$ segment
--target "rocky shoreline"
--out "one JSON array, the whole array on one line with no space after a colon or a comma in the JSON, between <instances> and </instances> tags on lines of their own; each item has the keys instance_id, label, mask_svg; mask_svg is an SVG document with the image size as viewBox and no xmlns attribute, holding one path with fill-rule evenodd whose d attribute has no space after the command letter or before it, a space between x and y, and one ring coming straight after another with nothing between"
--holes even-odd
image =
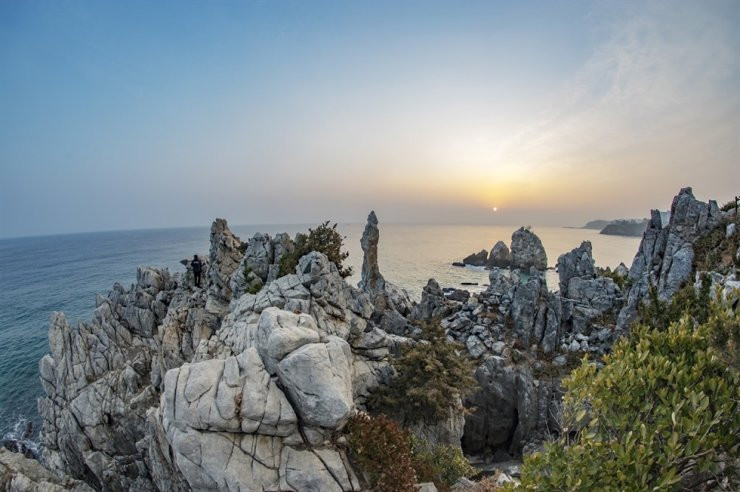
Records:
<instances>
[{"instance_id":1,"label":"rocky shoreline","mask_svg":"<svg viewBox=\"0 0 740 492\"><path fill-rule=\"evenodd\" d=\"M98 296L92 320L72 328L62 313L53 314L49 330L50 353L38 363L45 396L39 402L44 466L3 450L0 456L0 484L13 491L32 486L76 490L360 490L367 488L363 474L351 461L341 430L354 412L366 408L368 396L393 374L391 361L404 345L417 343L420 322L440 321L450 339L461 343L475 361L478 389L462 403L473 410L415 431L426 440L452 444L486 462L522 456L557 433L562 379L585 353L597 358L608 352L615 339L626 334L652 284L661 299L668 299L693 278L694 242L722 224L723 214L714 202L696 201L689 187L675 196L668 225L655 210L623 286L596 270L588 241L557 259L560 293L549 292L543 275L548 262L540 239L525 227L514 232L510 248L502 242L466 259L490 268L490 284L482 293L449 295L433 278L425 285L419 304L383 277L377 257L379 234L377 217L371 212L361 242L364 255L361 280L357 288L347 284L334 264L318 251L304 255L292 273L280 276L280 260L295 247L289 235L257 234L245 242L232 233L223 219L213 221L202 289L194 287L192 272L176 273L152 267L139 267L136 284L127 289L117 283L106 296ZM734 273L714 272L712 282L719 291L740 287Z\"/></svg>"}]
</instances>

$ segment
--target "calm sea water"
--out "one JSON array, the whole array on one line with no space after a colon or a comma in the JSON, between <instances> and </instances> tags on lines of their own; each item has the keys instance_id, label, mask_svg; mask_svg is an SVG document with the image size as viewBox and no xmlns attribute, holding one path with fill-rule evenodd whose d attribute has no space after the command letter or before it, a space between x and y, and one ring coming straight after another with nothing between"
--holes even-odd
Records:
<instances>
[{"instance_id":1,"label":"calm sea water","mask_svg":"<svg viewBox=\"0 0 740 492\"><path fill-rule=\"evenodd\" d=\"M46 338L51 311L64 311L71 323L90 317L95 305L95 293L106 293L116 281L126 286L134 282L137 265L167 266L172 271L184 270L179 260L197 253L207 254L209 245L209 228L198 228L107 232L0 240L0 435L16 432L27 419L33 422L38 433L39 423L35 402L42 392L37 373L38 360L49 351ZM489 250L498 239L508 243L515 227L491 226L381 225L379 255L381 273L389 280L408 290L416 300L430 276L436 278L442 286L460 286L460 282L478 282L481 286L488 281L484 269L451 267L451 263L483 248ZM591 240L597 265L614 267L622 261L629 266L639 244L639 239L599 235L597 231L565 228L535 227L547 251L549 265L554 266L558 256L577 246L585 239ZM363 225L340 225L355 273L348 281L357 284L362 261L360 241ZM231 229L244 240L258 231L268 233L305 231L306 226L264 226L236 226ZM548 282L552 287L557 284L554 272L549 272Z\"/></svg>"}]
</instances>

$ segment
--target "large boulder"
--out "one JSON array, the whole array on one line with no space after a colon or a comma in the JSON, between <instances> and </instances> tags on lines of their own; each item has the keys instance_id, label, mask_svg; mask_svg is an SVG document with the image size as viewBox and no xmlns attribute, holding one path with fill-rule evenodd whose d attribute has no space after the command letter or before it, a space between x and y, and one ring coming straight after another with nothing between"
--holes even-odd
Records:
<instances>
[{"instance_id":1,"label":"large boulder","mask_svg":"<svg viewBox=\"0 0 740 492\"><path fill-rule=\"evenodd\" d=\"M487 266L492 267L505 268L511 266L511 254L506 244L502 241L498 241L492 248L487 261Z\"/></svg>"},{"instance_id":2,"label":"large boulder","mask_svg":"<svg viewBox=\"0 0 740 492\"><path fill-rule=\"evenodd\" d=\"M286 356L277 366L277 373L282 384L295 406L297 412L305 424L333 429L340 429L349 417L353 409L352 388L352 361L350 347L347 342L337 337L330 336L326 343L311 343L303 346Z\"/></svg>"},{"instance_id":3,"label":"large boulder","mask_svg":"<svg viewBox=\"0 0 740 492\"><path fill-rule=\"evenodd\" d=\"M531 267L541 270L547 269L547 258L545 250L540 238L529 229L523 227L512 233L511 251L512 267L527 270Z\"/></svg>"},{"instance_id":4,"label":"large boulder","mask_svg":"<svg viewBox=\"0 0 740 492\"><path fill-rule=\"evenodd\" d=\"M561 295L567 295L569 282L571 278L580 277L587 277L591 278L595 276L595 272L594 261L592 255L592 246L590 241L583 241L580 246L567 253L562 254L558 259L557 265L557 269L559 276L559 287Z\"/></svg>"}]
</instances>

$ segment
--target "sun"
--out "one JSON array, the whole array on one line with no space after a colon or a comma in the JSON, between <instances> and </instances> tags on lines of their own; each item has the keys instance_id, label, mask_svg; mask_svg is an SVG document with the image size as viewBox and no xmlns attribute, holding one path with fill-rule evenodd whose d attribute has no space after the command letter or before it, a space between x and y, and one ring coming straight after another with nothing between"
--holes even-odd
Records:
<instances>
[{"instance_id":1,"label":"sun","mask_svg":"<svg viewBox=\"0 0 740 492\"><path fill-rule=\"evenodd\" d=\"M498 210L498 208L497 207L493 207L493 212L497 212Z\"/></svg>"}]
</instances>

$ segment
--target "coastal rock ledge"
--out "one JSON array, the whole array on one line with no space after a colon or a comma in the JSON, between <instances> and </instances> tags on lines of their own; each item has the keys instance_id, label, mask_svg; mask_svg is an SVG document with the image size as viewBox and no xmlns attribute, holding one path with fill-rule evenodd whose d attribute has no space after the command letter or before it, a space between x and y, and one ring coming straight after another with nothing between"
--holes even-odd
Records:
<instances>
[{"instance_id":1,"label":"coastal rock ledge","mask_svg":"<svg viewBox=\"0 0 740 492\"><path fill-rule=\"evenodd\" d=\"M214 221L203 288L194 286L192 272L172 273L165 269L139 266L135 283L127 288L117 283L107 295L98 295L92 319L73 328L62 313L53 313L49 329L50 353L38 362L44 397L39 399L44 468L37 462L0 450L0 483L10 490L71 490L140 491L238 490L243 491L366 491L365 476L351 462L343 429L355 411L364 411L371 392L388 382L394 371L391 361L406 346L419 343L420 323L439 322L449 340L459 342L475 362L476 389L461 401L468 411L457 411L444 421L410 429L422 440L460 446L465 453L498 460L522 455L558 433L561 381L584 354L597 358L609 352L615 339L627 332L652 284L663 299L694 278L692 262L696 240L724 226L716 204L696 201L690 189L683 189L674 200L670 221L664 226L655 213L623 285L598 272L589 241L558 258L560 292L550 292L545 281L546 256L540 240L524 227L513 234L510 252L497 244L491 257L504 268L491 265L488 288L453 302L434 279L429 279L418 304L381 275L377 255L380 232L374 212L369 216L361 244L365 256L359 289L346 283L335 264L319 251L304 255L293 271L281 276L280 258L295 247L289 236L257 234L245 243L232 233L223 219ZM717 274L726 288L738 280Z\"/></svg>"}]
</instances>

